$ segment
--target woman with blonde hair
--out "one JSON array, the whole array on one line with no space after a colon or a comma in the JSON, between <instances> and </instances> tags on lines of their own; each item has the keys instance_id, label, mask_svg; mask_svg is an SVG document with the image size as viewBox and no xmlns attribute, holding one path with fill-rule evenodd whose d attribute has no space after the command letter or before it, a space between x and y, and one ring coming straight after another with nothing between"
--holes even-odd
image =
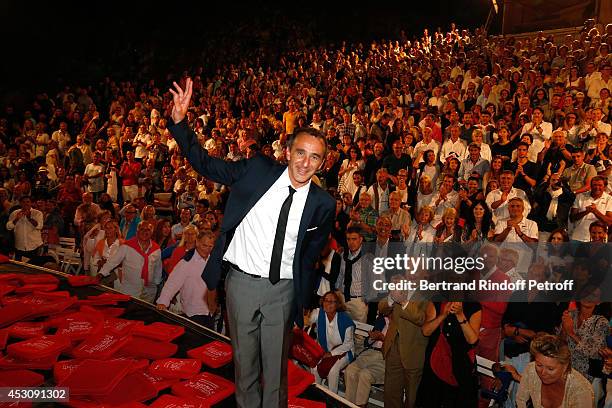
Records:
<instances>
[{"instance_id":1,"label":"woman with blonde hair","mask_svg":"<svg viewBox=\"0 0 612 408\"><path fill-rule=\"evenodd\" d=\"M514 379L520 383L516 397L517 407L522 408L529 406L538 407L566 407L591 408L595 406L593 389L587 379L571 366L571 355L568 345L561 337L548 334L540 334L533 339L530 346L530 350L533 360L526 368L520 376L512 366L506 366L507 370L511 372Z\"/></svg>"},{"instance_id":2,"label":"woman with blonde hair","mask_svg":"<svg viewBox=\"0 0 612 408\"><path fill-rule=\"evenodd\" d=\"M198 231L196 226L190 224L184 228L181 240L175 245L169 246L162 251L162 259L165 271L168 275L171 274L174 268L183 257L187 251L195 248Z\"/></svg>"},{"instance_id":3,"label":"woman with blonde hair","mask_svg":"<svg viewBox=\"0 0 612 408\"><path fill-rule=\"evenodd\" d=\"M89 268L91 276L95 276L99 270L106 262L117 250L123 241L118 223L114 220L109 219L104 223L102 225L104 237L96 242L94 250L91 259Z\"/></svg>"},{"instance_id":4,"label":"woman with blonde hair","mask_svg":"<svg viewBox=\"0 0 612 408\"><path fill-rule=\"evenodd\" d=\"M436 233L435 237L434 242L438 243L453 242L461 242L462 233L462 229L457 222L459 221L458 212L455 208L447 208L444 212L442 216L442 221L436 228Z\"/></svg>"}]
</instances>

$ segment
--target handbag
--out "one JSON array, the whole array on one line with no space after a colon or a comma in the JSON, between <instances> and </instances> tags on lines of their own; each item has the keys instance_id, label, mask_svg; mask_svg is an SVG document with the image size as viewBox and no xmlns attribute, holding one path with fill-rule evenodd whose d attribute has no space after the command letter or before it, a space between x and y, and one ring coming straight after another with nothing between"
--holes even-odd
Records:
<instances>
[{"instance_id":1,"label":"handbag","mask_svg":"<svg viewBox=\"0 0 612 408\"><path fill-rule=\"evenodd\" d=\"M430 365L433 372L439 379L452 386L458 386L458 383L452 371L453 364L452 361L452 351L444 333L440 333L437 341L431 354L430 361Z\"/></svg>"},{"instance_id":2,"label":"handbag","mask_svg":"<svg viewBox=\"0 0 612 408\"><path fill-rule=\"evenodd\" d=\"M333 355L322 359L317 366L317 371L320 377L323 379L327 378L331 369L335 363L346 355L346 352L340 355Z\"/></svg>"},{"instance_id":3,"label":"handbag","mask_svg":"<svg viewBox=\"0 0 612 408\"><path fill-rule=\"evenodd\" d=\"M321 345L301 329L297 327L293 329L292 343L290 349L290 358L294 359L301 363L306 365L312 368L316 367L325 353Z\"/></svg>"}]
</instances>

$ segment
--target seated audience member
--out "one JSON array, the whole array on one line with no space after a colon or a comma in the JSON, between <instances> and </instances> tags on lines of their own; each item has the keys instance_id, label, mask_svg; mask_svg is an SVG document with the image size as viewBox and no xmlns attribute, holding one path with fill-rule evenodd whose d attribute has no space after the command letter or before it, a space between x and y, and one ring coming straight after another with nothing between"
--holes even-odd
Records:
<instances>
[{"instance_id":1,"label":"seated audience member","mask_svg":"<svg viewBox=\"0 0 612 408\"><path fill-rule=\"evenodd\" d=\"M316 325L317 339L325 352L323 359L318 366L313 369L316 379L319 384L326 378L328 387L332 392L337 393L340 373L354 358L355 347L354 340L354 332L355 326L353 321L345 310L341 293L334 291L328 291L321 299L321 307L313 310L310 316L310 324Z\"/></svg>"},{"instance_id":2,"label":"seated audience member","mask_svg":"<svg viewBox=\"0 0 612 408\"><path fill-rule=\"evenodd\" d=\"M385 372L385 363L382 352L384 339L389 327L390 320L388 316L379 315L373 327L365 341L365 348L352 363L347 366L344 372L345 377L346 399L360 407L367 407L370 393L372 385L379 384L384 384Z\"/></svg>"}]
</instances>

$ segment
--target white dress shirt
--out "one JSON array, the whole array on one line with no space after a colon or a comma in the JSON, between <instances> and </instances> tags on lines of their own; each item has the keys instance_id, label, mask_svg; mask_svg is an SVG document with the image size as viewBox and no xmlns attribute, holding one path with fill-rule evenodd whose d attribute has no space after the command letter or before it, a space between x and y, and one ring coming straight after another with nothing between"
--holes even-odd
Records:
<instances>
[{"instance_id":1,"label":"white dress shirt","mask_svg":"<svg viewBox=\"0 0 612 408\"><path fill-rule=\"evenodd\" d=\"M612 211L612 196L604 192L602 196L595 200L591 195L591 192L583 192L585 193L578 194L573 204L572 208L576 208L579 212L585 211L586 207L594 203L598 210L605 215L608 212ZM571 233L571 239L584 242L590 242L590 237L589 228L590 224L598 219L593 213L589 213L573 224L573 229Z\"/></svg>"},{"instance_id":2,"label":"white dress shirt","mask_svg":"<svg viewBox=\"0 0 612 408\"><path fill-rule=\"evenodd\" d=\"M156 291L156 286L161 282L162 272L161 250L157 250L151 253L148 260L149 285L145 286L142 277L142 270L144 263L144 259L138 252L124 243L107 261L99 271L100 275L109 276L112 270L121 264L122 266L122 272L116 281L114 286L116 290L134 297L141 298L152 301Z\"/></svg>"},{"instance_id":3,"label":"white dress shirt","mask_svg":"<svg viewBox=\"0 0 612 408\"><path fill-rule=\"evenodd\" d=\"M224 260L228 261L248 273L268 278L277 224L282 205L289 194L289 187L291 183L287 168L283 173L251 209L237 227L233 237L224 256ZM288 218L281 261L280 274L280 279L293 279L293 262L301 219L310 187L310 181L305 185L295 190Z\"/></svg>"},{"instance_id":4,"label":"white dress shirt","mask_svg":"<svg viewBox=\"0 0 612 408\"><path fill-rule=\"evenodd\" d=\"M440 160L443 164L451 153L455 153L458 160L462 160L467 150L467 145L465 141L460 138L458 138L456 142L451 139L446 140L442 146L440 154Z\"/></svg>"},{"instance_id":5,"label":"white dress shirt","mask_svg":"<svg viewBox=\"0 0 612 408\"><path fill-rule=\"evenodd\" d=\"M531 210L531 206L527 197L524 191L520 189L512 187L509 193L505 202L501 203L501 205L495 209L491 208L491 204L501 199L502 195L502 191L498 189L492 191L487 195L485 199L486 203L492 211L493 215L493 221L501 220L509 217L508 206L509 201L516 196L524 200L524 207L523 216L527 218L527 216Z\"/></svg>"},{"instance_id":6,"label":"white dress shirt","mask_svg":"<svg viewBox=\"0 0 612 408\"><path fill-rule=\"evenodd\" d=\"M537 155L541 152L544 147L544 141L549 140L552 136L553 127L551 123L544 121L540 123L541 132L536 128L531 129L534 123L530 122L525 124L522 129L520 136L522 136L527 133L532 135L532 143L529 149L529 160L537 162Z\"/></svg>"},{"instance_id":7,"label":"white dress shirt","mask_svg":"<svg viewBox=\"0 0 612 408\"><path fill-rule=\"evenodd\" d=\"M526 276L529 267L532 262L533 254L532 248L535 248L537 244L530 245L524 242L521 237L517 234L516 230L512 228L506 237L501 246L512 249L518 252L519 258L516 266L516 270L519 275ZM538 239L539 233L537 222L524 218L519 222L518 226L521 232L530 238ZM496 223L495 234L499 234L507 228L507 223L510 219L503 219Z\"/></svg>"},{"instance_id":8,"label":"white dress shirt","mask_svg":"<svg viewBox=\"0 0 612 408\"><path fill-rule=\"evenodd\" d=\"M182 307L183 312L189 317L200 315L209 316L209 309L206 300L207 288L201 276L208 259L203 259L196 249L192 258L188 261L182 259L176 266L168 278L157 301L157 304L163 304L168 307L173 297L180 291Z\"/></svg>"},{"instance_id":9,"label":"white dress shirt","mask_svg":"<svg viewBox=\"0 0 612 408\"><path fill-rule=\"evenodd\" d=\"M14 211L10 214L6 227L10 231L14 230L15 246L16 249L22 251L31 251L36 249L43 244L41 234L44 221L42 212L32 208L31 210L31 217L38 224L35 226L30 222L26 216L21 217L19 220L15 221L16 217L23 210L19 209Z\"/></svg>"},{"instance_id":10,"label":"white dress shirt","mask_svg":"<svg viewBox=\"0 0 612 408\"><path fill-rule=\"evenodd\" d=\"M118 238L109 246L107 240L103 238L104 243L103 246L102 253L101 255L95 247L90 258L90 264L89 268L91 275L96 275L98 270L98 261L102 259L107 260L113 256L119 248L121 244Z\"/></svg>"}]
</instances>

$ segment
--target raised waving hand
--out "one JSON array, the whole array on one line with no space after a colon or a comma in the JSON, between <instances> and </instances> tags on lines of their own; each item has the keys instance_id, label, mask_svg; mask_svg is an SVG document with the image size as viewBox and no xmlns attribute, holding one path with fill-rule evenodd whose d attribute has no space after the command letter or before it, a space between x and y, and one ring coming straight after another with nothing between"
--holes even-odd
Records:
<instances>
[{"instance_id":1,"label":"raised waving hand","mask_svg":"<svg viewBox=\"0 0 612 408\"><path fill-rule=\"evenodd\" d=\"M174 122L177 123L181 122L185 117L190 104L190 100L192 95L193 85L191 78L187 78L184 90L179 86L177 82L173 82L174 87L175 89L170 88L169 90L173 97L173 107L172 111L171 116Z\"/></svg>"}]
</instances>

